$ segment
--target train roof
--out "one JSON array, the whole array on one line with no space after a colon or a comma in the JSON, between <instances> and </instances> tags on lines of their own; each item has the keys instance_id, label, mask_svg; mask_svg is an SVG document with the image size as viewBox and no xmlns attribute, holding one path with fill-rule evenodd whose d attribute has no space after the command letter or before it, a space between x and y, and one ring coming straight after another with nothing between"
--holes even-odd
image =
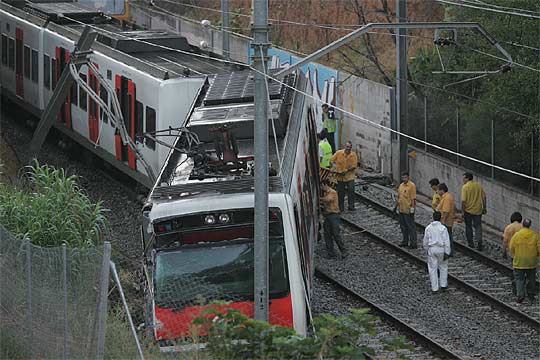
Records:
<instances>
[{"instance_id":1,"label":"train roof","mask_svg":"<svg viewBox=\"0 0 540 360\"><path fill-rule=\"evenodd\" d=\"M45 26L49 29L76 42L84 27L81 23L88 24L99 33L97 40L93 45L93 49L157 78L162 79L226 73L240 69L242 66L225 62L217 55L210 52L206 52L189 44L185 37L167 31L145 30L137 28L127 27L95 10L90 9L77 2L22 2L14 0L9 4L0 1L0 8L33 23L38 26Z\"/></svg>"},{"instance_id":2,"label":"train roof","mask_svg":"<svg viewBox=\"0 0 540 360\"><path fill-rule=\"evenodd\" d=\"M177 138L150 196L153 201L170 200L185 196L218 193L240 193L253 191L254 129L254 89L253 72L247 70L209 77L207 84L203 87L189 116L183 133ZM289 182L292 171L303 109L303 97L294 91L294 88L301 89L306 85L305 77L299 72L282 78L280 82L269 82L269 92L271 113L268 123L270 134L276 134L269 139L269 162L270 168L269 187L271 192L282 192ZM194 136L198 140L198 144L193 143ZM278 158L278 150L281 157L281 165Z\"/></svg>"}]
</instances>

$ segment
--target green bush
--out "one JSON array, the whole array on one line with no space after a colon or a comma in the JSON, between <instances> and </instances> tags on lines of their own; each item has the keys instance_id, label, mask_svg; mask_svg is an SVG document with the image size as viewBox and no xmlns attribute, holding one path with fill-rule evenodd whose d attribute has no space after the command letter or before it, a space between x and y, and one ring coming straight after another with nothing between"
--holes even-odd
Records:
<instances>
[{"instance_id":1,"label":"green bush","mask_svg":"<svg viewBox=\"0 0 540 360\"><path fill-rule=\"evenodd\" d=\"M312 359L319 358L362 359L366 358L365 354L374 354L374 350L357 342L361 335L366 334L373 336L376 332L373 323L377 318L369 313L369 309L351 309L351 313L346 316L337 317L327 314L314 318L313 323L315 334L307 337L298 336L293 329L271 325L266 322L252 319L235 309L228 309L223 313L218 310L219 306L209 306L193 323L204 336L200 338L205 342L205 351L209 358L216 359L236 359L240 358L259 359ZM392 345L385 348L394 351L410 346L405 345L402 339L392 339L387 342Z\"/></svg>"},{"instance_id":2,"label":"green bush","mask_svg":"<svg viewBox=\"0 0 540 360\"><path fill-rule=\"evenodd\" d=\"M5 228L18 237L28 237L34 245L45 246L57 246L64 243L71 247L91 247L102 241L103 231L106 225L106 220L101 202L93 203L77 183L78 179L75 175L68 176L63 169L56 169L35 163L27 168L22 188L16 188L0 183L0 222Z\"/></svg>"}]
</instances>

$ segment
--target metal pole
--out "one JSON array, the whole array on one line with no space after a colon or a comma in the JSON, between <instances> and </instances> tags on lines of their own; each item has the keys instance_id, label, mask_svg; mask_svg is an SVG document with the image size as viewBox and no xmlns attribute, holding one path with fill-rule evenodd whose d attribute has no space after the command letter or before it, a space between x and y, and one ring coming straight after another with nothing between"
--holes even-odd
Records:
<instances>
[{"instance_id":1,"label":"metal pole","mask_svg":"<svg viewBox=\"0 0 540 360\"><path fill-rule=\"evenodd\" d=\"M67 307L68 303L68 298L67 294L68 290L67 285L67 248L66 243L62 244L63 266L63 273L64 303L64 351L63 356L64 360L66 360L69 358L68 353L68 311Z\"/></svg>"},{"instance_id":2,"label":"metal pole","mask_svg":"<svg viewBox=\"0 0 540 360\"><path fill-rule=\"evenodd\" d=\"M425 96L424 99L424 142L425 140L424 147L426 153L427 151L427 96Z\"/></svg>"},{"instance_id":3,"label":"metal pole","mask_svg":"<svg viewBox=\"0 0 540 360\"><path fill-rule=\"evenodd\" d=\"M491 163L493 166L494 162L494 121L495 120L491 119ZM491 170L491 178L494 179L494 168L492 165Z\"/></svg>"},{"instance_id":4,"label":"metal pole","mask_svg":"<svg viewBox=\"0 0 540 360\"><path fill-rule=\"evenodd\" d=\"M27 328L28 340L28 345L30 349L30 358L32 359L35 357L33 352L34 348L33 344L34 340L33 333L33 327L32 304L32 246L31 242L27 238L26 245L26 259L27 281L27 322L28 330Z\"/></svg>"},{"instance_id":5,"label":"metal pole","mask_svg":"<svg viewBox=\"0 0 540 360\"><path fill-rule=\"evenodd\" d=\"M535 177L534 176L534 130L533 133L531 135L531 144L530 142L531 148L531 157L530 155L531 161L531 176ZM531 194L534 194L534 180L531 179L531 183L530 190Z\"/></svg>"},{"instance_id":6,"label":"metal pole","mask_svg":"<svg viewBox=\"0 0 540 360\"><path fill-rule=\"evenodd\" d=\"M396 70L396 91L398 131L405 134L407 131L407 62L407 45L406 38L407 32L405 28L399 28L397 32L398 36L396 43L396 59L397 63ZM408 170L407 138L400 135L399 138L399 172L401 173ZM404 23L407 21L406 0L396 0L397 18L399 23Z\"/></svg>"},{"instance_id":7,"label":"metal pole","mask_svg":"<svg viewBox=\"0 0 540 360\"><path fill-rule=\"evenodd\" d=\"M110 267L112 271L113 276L118 288L122 302L126 312L129 322L131 331L135 341L139 355L140 359L144 360L144 356L140 344L132 319L127 302L126 301L125 297L119 277L114 262L110 261Z\"/></svg>"},{"instance_id":8,"label":"metal pole","mask_svg":"<svg viewBox=\"0 0 540 360\"><path fill-rule=\"evenodd\" d=\"M460 163L460 158L459 154L460 150L459 144L460 146L460 138L459 115L459 106L456 110L456 153L458 153L457 157L456 162L459 167Z\"/></svg>"},{"instance_id":9,"label":"metal pole","mask_svg":"<svg viewBox=\"0 0 540 360\"><path fill-rule=\"evenodd\" d=\"M229 44L230 38L229 34L230 29L229 10L229 0L221 0L222 22L222 52L225 59L230 59L230 51Z\"/></svg>"},{"instance_id":10,"label":"metal pole","mask_svg":"<svg viewBox=\"0 0 540 360\"><path fill-rule=\"evenodd\" d=\"M97 315L97 347L96 358L99 360L104 359L105 347L106 319L107 319L107 305L110 263L111 247L110 242L104 242L103 249L103 254L99 286L98 310Z\"/></svg>"},{"instance_id":11,"label":"metal pole","mask_svg":"<svg viewBox=\"0 0 540 360\"><path fill-rule=\"evenodd\" d=\"M266 67L266 61L268 41L268 0L254 0L253 33L253 66L256 71L254 77L255 81L254 100L255 109L254 142L255 174L254 185L255 189L254 198L254 230L255 234L254 245L254 315L257 320L268 321L268 270L269 266L268 251L268 144L268 110L266 86L265 81L267 81L263 74Z\"/></svg>"}]
</instances>

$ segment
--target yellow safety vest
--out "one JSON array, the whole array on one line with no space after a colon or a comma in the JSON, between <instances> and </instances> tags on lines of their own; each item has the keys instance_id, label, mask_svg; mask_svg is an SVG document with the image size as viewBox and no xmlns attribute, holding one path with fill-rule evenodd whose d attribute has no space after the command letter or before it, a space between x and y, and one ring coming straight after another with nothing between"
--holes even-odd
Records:
<instances>
[{"instance_id":1,"label":"yellow safety vest","mask_svg":"<svg viewBox=\"0 0 540 360\"><path fill-rule=\"evenodd\" d=\"M323 128L327 129L328 133L332 134L336 132L336 122L335 115L333 118L329 118L328 113L322 113L323 124Z\"/></svg>"},{"instance_id":2,"label":"yellow safety vest","mask_svg":"<svg viewBox=\"0 0 540 360\"><path fill-rule=\"evenodd\" d=\"M319 147L321 150L323 154L320 164L321 167L330 167L330 159L332 155L332 149L330 144L326 141L322 141L320 142L319 143Z\"/></svg>"}]
</instances>

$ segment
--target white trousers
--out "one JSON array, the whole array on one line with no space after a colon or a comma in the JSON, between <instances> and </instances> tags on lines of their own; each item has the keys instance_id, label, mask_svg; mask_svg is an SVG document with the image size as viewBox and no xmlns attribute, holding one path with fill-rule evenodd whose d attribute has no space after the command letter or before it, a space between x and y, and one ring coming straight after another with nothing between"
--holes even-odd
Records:
<instances>
[{"instance_id":1,"label":"white trousers","mask_svg":"<svg viewBox=\"0 0 540 360\"><path fill-rule=\"evenodd\" d=\"M444 260L444 249L439 247L431 247L428 249L427 256L428 269L431 285L432 292L439 290L439 287L447 287L448 285L447 276L448 278L448 260ZM439 275L437 274L439 269Z\"/></svg>"}]
</instances>

